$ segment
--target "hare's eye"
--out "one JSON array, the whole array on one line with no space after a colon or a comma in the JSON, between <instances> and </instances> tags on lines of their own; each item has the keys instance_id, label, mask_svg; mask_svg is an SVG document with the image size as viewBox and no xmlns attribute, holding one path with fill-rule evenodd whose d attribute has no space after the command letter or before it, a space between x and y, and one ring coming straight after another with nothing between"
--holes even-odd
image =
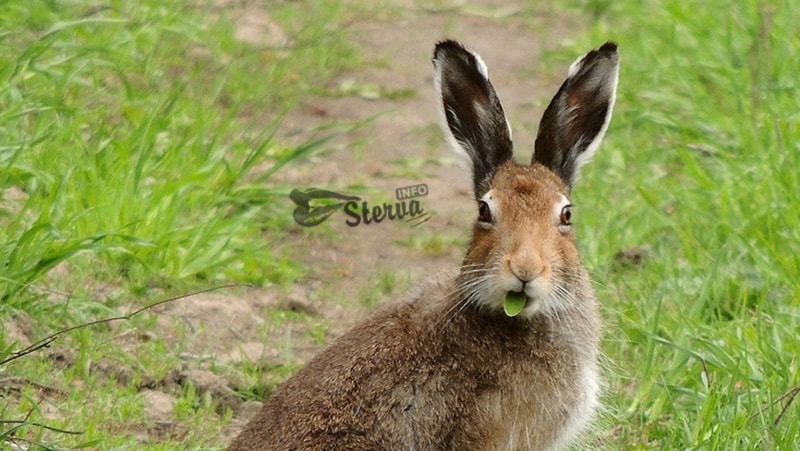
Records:
<instances>
[{"instance_id":1,"label":"hare's eye","mask_svg":"<svg viewBox=\"0 0 800 451\"><path fill-rule=\"evenodd\" d=\"M560 225L565 226L570 226L571 224L571 216L572 218L571 209L572 205L567 205L562 208L560 215Z\"/></svg>"},{"instance_id":2,"label":"hare's eye","mask_svg":"<svg viewBox=\"0 0 800 451\"><path fill-rule=\"evenodd\" d=\"M486 223L492 223L493 221L491 210L487 202L480 200L479 203L479 211L478 221Z\"/></svg>"}]
</instances>

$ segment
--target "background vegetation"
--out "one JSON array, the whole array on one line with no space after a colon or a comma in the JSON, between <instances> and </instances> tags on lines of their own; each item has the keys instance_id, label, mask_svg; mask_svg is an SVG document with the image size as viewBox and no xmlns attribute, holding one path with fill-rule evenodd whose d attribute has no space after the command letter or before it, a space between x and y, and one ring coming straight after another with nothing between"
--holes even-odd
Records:
<instances>
[{"instance_id":1,"label":"background vegetation","mask_svg":"<svg viewBox=\"0 0 800 451\"><path fill-rule=\"evenodd\" d=\"M233 24L223 3L162 1L94 2L3 1L0 17L0 296L0 319L13 322L29 318L37 338L62 328L119 314L118 306L148 302L226 282L284 284L295 279L301 269L275 246L291 216L274 214L275 195L286 193L270 179L279 168L319 147L320 141L290 147L271 138L282 115L357 58L339 30L339 7L335 2L308 10L303 4L278 2L269 14L294 45L289 52L267 46L257 49L234 38ZM177 352L163 352L176 343L150 342L152 360L131 363L138 371L121 389L113 379L106 384L90 367L108 353L126 361L135 358L109 345L109 328L75 331L71 344L79 354L62 368L50 358L28 357L0 366L0 385L10 401L0 400L0 437L0 449L8 436L54 448L92 446L106 449L138 443L128 425L142 423L141 402L134 397L138 389L178 365ZM166 440L153 449L174 449L214 442L227 421L216 414L213 402L187 389L180 400L176 416L194 432L180 445ZM73 387L57 409L74 415L49 422L37 392L41 387ZM23 426L21 419L84 433L73 436ZM6 340L6 331L0 331L0 361L12 356L20 344ZM154 321L134 319L133 327L154 328ZM19 384L19 379L43 385Z\"/></svg>"},{"instance_id":2,"label":"background vegetation","mask_svg":"<svg viewBox=\"0 0 800 451\"><path fill-rule=\"evenodd\" d=\"M798 356L800 352L800 221L797 194L800 190L800 97L798 93L800 4L789 0L631 1L572 1L563 11L594 24L565 50L549 56L547 63L560 68L576 54L609 38L619 42L623 61L617 111L607 141L578 189L576 202L584 212L579 232L585 259L596 278L606 320L607 409L598 425L594 446L607 449L793 449L800 433ZM277 170L322 146L321 140L291 147L272 138L282 114L339 72L359 65L358 57L343 30L351 2L276 2L270 13L297 43L287 51L258 50L233 38L232 25L224 7L187 1L106 2L3 1L0 17L0 321L5 324L25 314L40 337L67 326L115 315L122 304L147 302L228 281L285 285L297 279L303 271L278 247L288 216L271 214L271 200L283 190L271 180ZM69 366L33 355L0 366L0 444L12 436L50 448L140 449L141 444L126 425L143 421L135 393L144 379L160 377L177 363L166 342L147 343L152 361L136 362L140 371L125 384L98 378L87 369L100 355L124 353L108 344L109 328L75 331L70 338L78 353ZM176 415L189 432L177 442L172 438L148 443L149 449L212 447L231 414L189 388L182 393ZM34 383L72 388L56 407L42 405ZM20 349L0 329L0 362ZM76 435L36 427L33 423L82 432ZM51 419L51 409L72 413L69 418ZM155 327L153 320L132 319L142 329Z\"/></svg>"},{"instance_id":3,"label":"background vegetation","mask_svg":"<svg viewBox=\"0 0 800 451\"><path fill-rule=\"evenodd\" d=\"M798 60L789 56L800 47L800 35L794 23L800 11L797 4L787 1L650 1L642 2L590 2L580 5L594 12L596 27L589 33L593 42L610 36L620 42L623 57L618 114L600 160L604 170L585 171L592 192L585 202L594 203L600 189L604 202L590 205L592 212L604 212L582 230L587 257L593 259L608 319L606 351L612 372L608 396L611 448L712 449L793 449L800 434L800 408L796 399L800 385L798 372L800 303L797 274L800 258L798 203L800 151ZM630 251L607 265L618 249ZM641 254L641 265L631 261L630 254Z\"/></svg>"}]
</instances>

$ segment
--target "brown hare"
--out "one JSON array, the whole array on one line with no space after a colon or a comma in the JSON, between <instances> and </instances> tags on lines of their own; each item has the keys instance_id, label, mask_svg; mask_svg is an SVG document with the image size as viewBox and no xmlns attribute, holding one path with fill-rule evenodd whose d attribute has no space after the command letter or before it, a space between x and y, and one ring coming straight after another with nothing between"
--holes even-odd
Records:
<instances>
[{"instance_id":1,"label":"brown hare","mask_svg":"<svg viewBox=\"0 0 800 451\"><path fill-rule=\"evenodd\" d=\"M433 63L443 129L451 145L469 158L477 209L472 238L462 265L417 288L408 298L380 309L337 340L273 393L263 408L231 445L230 450L529 450L564 448L589 422L599 402L598 364L600 329L598 306L589 276L581 263L572 229L570 194L580 167L595 154L610 122L618 76L617 45L610 42L576 60L542 117L531 164L518 164L512 157L511 130L481 57L449 39L435 46Z\"/></svg>"}]
</instances>

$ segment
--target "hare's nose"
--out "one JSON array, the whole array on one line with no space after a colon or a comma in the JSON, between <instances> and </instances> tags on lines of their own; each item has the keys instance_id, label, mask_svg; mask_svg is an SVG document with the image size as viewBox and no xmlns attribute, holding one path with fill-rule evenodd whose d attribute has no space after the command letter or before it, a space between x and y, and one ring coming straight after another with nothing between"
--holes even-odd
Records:
<instances>
[{"instance_id":1,"label":"hare's nose","mask_svg":"<svg viewBox=\"0 0 800 451\"><path fill-rule=\"evenodd\" d=\"M521 282L522 282L523 286L539 277L543 271L541 266L534 266L524 265L526 266L514 265L512 261L511 267L511 271L514 276Z\"/></svg>"},{"instance_id":2,"label":"hare's nose","mask_svg":"<svg viewBox=\"0 0 800 451\"><path fill-rule=\"evenodd\" d=\"M513 275L524 284L533 281L543 273L544 267L541 256L537 253L533 252L522 252L512 257L509 262L509 268Z\"/></svg>"}]
</instances>

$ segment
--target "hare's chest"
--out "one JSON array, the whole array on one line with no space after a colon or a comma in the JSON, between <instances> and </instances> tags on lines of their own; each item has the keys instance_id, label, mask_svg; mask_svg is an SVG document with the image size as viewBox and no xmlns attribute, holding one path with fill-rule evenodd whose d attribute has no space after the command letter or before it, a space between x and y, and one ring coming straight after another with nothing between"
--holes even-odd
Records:
<instances>
[{"instance_id":1,"label":"hare's chest","mask_svg":"<svg viewBox=\"0 0 800 451\"><path fill-rule=\"evenodd\" d=\"M557 375L549 375L539 374L539 379L530 379L520 384L504 386L487 405L486 413L496 421L497 429L487 449L504 450L561 449L573 440L589 423L599 403L599 377L596 365L592 363L573 367L571 371Z\"/></svg>"}]
</instances>

